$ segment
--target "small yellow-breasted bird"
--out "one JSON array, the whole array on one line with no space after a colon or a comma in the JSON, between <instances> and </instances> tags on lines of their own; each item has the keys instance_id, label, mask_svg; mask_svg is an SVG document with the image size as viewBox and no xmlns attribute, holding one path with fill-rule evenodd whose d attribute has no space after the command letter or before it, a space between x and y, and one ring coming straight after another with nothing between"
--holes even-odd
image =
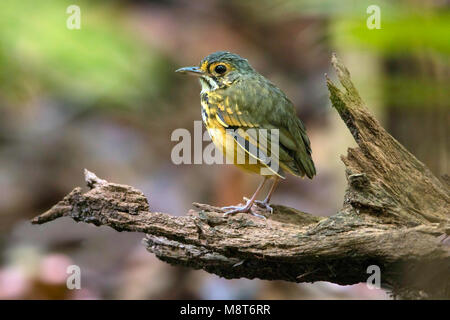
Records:
<instances>
[{"instance_id":1,"label":"small yellow-breasted bird","mask_svg":"<svg viewBox=\"0 0 450 320\"><path fill-rule=\"evenodd\" d=\"M246 59L230 52L220 51L209 55L202 60L199 66L181 68L175 71L198 76L201 84L201 96L202 117L206 127L216 147L220 150L239 167L247 171L262 174L262 169L265 168L264 178L254 194L244 206L231 206L222 208L229 214L240 212L250 212L254 203L273 211L269 204L271 196L280 178L284 178L284 172L288 172L296 176L312 178L316 173L315 167L311 155L310 142L303 124L296 114L292 103L281 90L253 69ZM277 153L272 152L271 141L262 142L262 132L277 129L279 143ZM262 201L256 201L259 192L269 178L274 178L274 182L266 198ZM270 162L262 159L263 155L270 158ZM271 138L270 134L264 134L265 138ZM232 153L228 149L231 145Z\"/></svg>"}]
</instances>

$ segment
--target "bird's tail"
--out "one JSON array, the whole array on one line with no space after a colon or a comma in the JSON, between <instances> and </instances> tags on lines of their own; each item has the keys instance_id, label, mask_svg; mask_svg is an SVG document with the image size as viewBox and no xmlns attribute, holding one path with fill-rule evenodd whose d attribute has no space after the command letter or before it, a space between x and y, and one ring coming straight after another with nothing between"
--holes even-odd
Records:
<instances>
[{"instance_id":1,"label":"bird's tail","mask_svg":"<svg viewBox=\"0 0 450 320\"><path fill-rule=\"evenodd\" d=\"M315 174L316 176L316 169L311 155L312 151L311 148L310 141L306 133L306 129L300 119L297 118L297 122L298 128L297 135L299 147L296 151L294 156L296 164L300 172L304 173L308 178L312 179Z\"/></svg>"}]
</instances>

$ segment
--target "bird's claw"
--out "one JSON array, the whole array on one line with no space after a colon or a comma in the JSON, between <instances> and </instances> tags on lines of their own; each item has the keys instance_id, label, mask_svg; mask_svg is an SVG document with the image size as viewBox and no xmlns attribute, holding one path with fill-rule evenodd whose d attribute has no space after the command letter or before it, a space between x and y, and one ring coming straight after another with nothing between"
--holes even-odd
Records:
<instances>
[{"instance_id":1,"label":"bird's claw","mask_svg":"<svg viewBox=\"0 0 450 320\"><path fill-rule=\"evenodd\" d=\"M257 200L256 199L255 204L261 208L263 208L267 210L272 214L273 213L273 209L268 202L264 201L261 201Z\"/></svg>"},{"instance_id":2,"label":"bird's claw","mask_svg":"<svg viewBox=\"0 0 450 320\"><path fill-rule=\"evenodd\" d=\"M263 215L256 213L252 211L250 211L251 214L259 218L261 218L266 220L267 218Z\"/></svg>"},{"instance_id":3,"label":"bird's claw","mask_svg":"<svg viewBox=\"0 0 450 320\"><path fill-rule=\"evenodd\" d=\"M224 213L224 217L225 217L232 214L239 213L250 213L255 216L261 218L266 219L266 217L262 215L256 213L251 210L253 204L250 204L250 200L244 198L247 202L245 206L230 206L222 207L221 209L225 211L225 210L229 210Z\"/></svg>"},{"instance_id":4,"label":"bird's claw","mask_svg":"<svg viewBox=\"0 0 450 320\"><path fill-rule=\"evenodd\" d=\"M251 208L248 208L246 204L246 206L230 206L222 207L221 209L225 211L225 210L229 210L225 212L224 215L225 216L232 214L239 213L245 213L249 212Z\"/></svg>"}]
</instances>

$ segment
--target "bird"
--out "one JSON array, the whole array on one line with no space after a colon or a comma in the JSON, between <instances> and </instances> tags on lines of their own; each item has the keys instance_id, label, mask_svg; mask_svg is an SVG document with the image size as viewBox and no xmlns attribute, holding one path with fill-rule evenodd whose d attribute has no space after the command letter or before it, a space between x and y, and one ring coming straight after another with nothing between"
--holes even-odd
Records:
<instances>
[{"instance_id":1,"label":"bird","mask_svg":"<svg viewBox=\"0 0 450 320\"><path fill-rule=\"evenodd\" d=\"M193 66L180 68L175 71L182 74L189 74L198 77L201 87L200 98L202 119L215 147L224 153L226 158L234 164L245 171L259 174L265 177L249 199L245 198L245 205L227 206L222 208L226 215L238 213L250 213L259 217L266 218L251 209L256 205L273 213L273 209L269 202L280 179L285 179L287 173L300 177L307 177L311 179L316 175L316 170L311 154L311 145L304 125L301 120L297 117L293 103L289 100L285 93L253 68L246 59L236 54L226 51L217 51L203 58L198 66ZM269 179L273 179L273 183L268 192L267 196L261 201L256 199L260 191Z\"/></svg>"}]
</instances>

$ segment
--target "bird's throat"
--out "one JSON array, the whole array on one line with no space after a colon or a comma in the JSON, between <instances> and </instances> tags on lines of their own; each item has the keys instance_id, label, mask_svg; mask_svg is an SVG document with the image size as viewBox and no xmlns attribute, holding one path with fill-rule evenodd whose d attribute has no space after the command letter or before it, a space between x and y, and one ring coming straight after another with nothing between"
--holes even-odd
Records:
<instances>
[{"instance_id":1,"label":"bird's throat","mask_svg":"<svg viewBox=\"0 0 450 320\"><path fill-rule=\"evenodd\" d=\"M219 85L213 78L205 76L203 76L199 78L201 86L201 93L213 91L218 89L219 87Z\"/></svg>"}]
</instances>

